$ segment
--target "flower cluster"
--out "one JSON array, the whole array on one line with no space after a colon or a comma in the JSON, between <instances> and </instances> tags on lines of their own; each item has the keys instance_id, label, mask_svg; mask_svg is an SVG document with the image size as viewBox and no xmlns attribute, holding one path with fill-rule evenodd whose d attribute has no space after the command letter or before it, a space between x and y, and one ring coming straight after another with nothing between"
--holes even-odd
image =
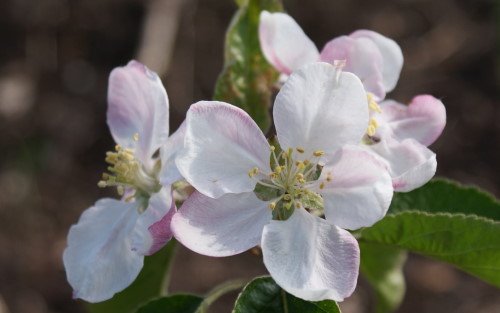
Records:
<instances>
[{"instance_id":1,"label":"flower cluster","mask_svg":"<svg viewBox=\"0 0 500 313\"><path fill-rule=\"evenodd\" d=\"M426 183L436 172L436 156L426 147L437 139L446 124L446 114L442 102L429 95L416 96L408 106L384 98L395 87L403 64L402 51L395 42L375 32L363 30L331 40L320 52L289 15L263 11L260 17L259 33L263 52L268 61L280 71L282 86L275 100L273 114L276 136L268 140L246 112L228 103L213 101L201 101L191 106L181 127L169 137L168 98L158 76L134 60L125 67L116 69L110 74L108 97L108 124L117 146L105 156L110 165L98 185L102 187L115 186L122 200L102 199L83 213L77 224L70 229L64 260L68 279L77 297L93 302L104 301L130 284L142 268L144 255L153 254L174 236L185 246L199 253L216 257L238 254L257 245L261 246L265 265L276 282L289 293L306 300L317 301L327 299L342 301L354 291L358 275L360 255L358 243L349 231L371 226L385 216L395 191L409 191ZM177 211L172 194L172 183L184 179L196 189Z\"/></svg>"}]
</instances>

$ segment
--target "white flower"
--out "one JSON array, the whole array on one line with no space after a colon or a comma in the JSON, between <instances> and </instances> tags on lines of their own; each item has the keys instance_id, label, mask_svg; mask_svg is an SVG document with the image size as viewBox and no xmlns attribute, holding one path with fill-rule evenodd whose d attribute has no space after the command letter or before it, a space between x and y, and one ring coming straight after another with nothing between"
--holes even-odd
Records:
<instances>
[{"instance_id":1,"label":"white flower","mask_svg":"<svg viewBox=\"0 0 500 313\"><path fill-rule=\"evenodd\" d=\"M408 192L423 185L433 177L437 168L436 154L426 147L430 145L441 135L446 123L446 111L442 102L431 95L420 95L413 98L409 105L404 105L392 100L387 100L381 103L379 112L371 111L370 127L373 127L364 138L363 146L375 153L385 162L393 180L394 190L400 192Z\"/></svg>"},{"instance_id":2,"label":"white flower","mask_svg":"<svg viewBox=\"0 0 500 313\"><path fill-rule=\"evenodd\" d=\"M399 78L403 63L402 51L396 42L376 32L368 30L358 30L347 36L340 36L329 41L320 52L292 17L284 13L271 13L264 11L260 13L259 32L259 37L262 51L267 60L277 69L284 74L288 75L305 64L318 61L333 64L340 60L345 62L344 70L355 74L361 79L366 91L372 95L377 102L384 99L386 93L394 89Z\"/></svg>"},{"instance_id":3,"label":"white flower","mask_svg":"<svg viewBox=\"0 0 500 313\"><path fill-rule=\"evenodd\" d=\"M242 252L258 244L262 245L265 265L277 283L288 292L303 299L315 301L326 299L341 301L352 293L356 284L359 267L359 248L353 236L341 228L354 229L371 225L383 217L389 206L393 191L390 177L383 164L372 154L356 146L365 134L368 117L365 92L359 79L354 74L338 72L331 64L317 62L308 65L294 72L286 82L277 96L273 115L281 151L270 145L253 120L243 110L222 102L197 102L188 110L184 147L176 161L180 172L197 190L172 218L172 229L177 239L190 249L211 256L227 256ZM313 215L319 209L326 219Z\"/></svg>"},{"instance_id":4,"label":"white flower","mask_svg":"<svg viewBox=\"0 0 500 313\"><path fill-rule=\"evenodd\" d=\"M134 280L142 268L144 255L149 255L157 251L171 239L170 221L175 211L175 205L171 193L171 183L181 178L174 162L176 152L182 145L185 127L181 126L179 130L169 137L169 106L166 92L158 76L143 65L132 60L127 66L114 69L110 75L109 81L107 121L112 134L117 144L114 151L107 153L106 160L110 165L108 173L103 174L103 179L97 184L101 187L116 186L123 200L105 198L98 201L94 205L83 212L77 224L71 227L68 236L68 247L64 250L63 259L68 280L74 290L74 297L83 299L90 302L98 302L106 300L125 288Z\"/></svg>"}]
</instances>

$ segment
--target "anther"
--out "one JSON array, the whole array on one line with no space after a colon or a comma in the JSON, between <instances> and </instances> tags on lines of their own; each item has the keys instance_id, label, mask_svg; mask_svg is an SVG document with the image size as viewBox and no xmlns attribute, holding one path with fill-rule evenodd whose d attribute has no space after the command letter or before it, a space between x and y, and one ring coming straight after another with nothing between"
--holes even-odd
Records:
<instances>
[{"instance_id":1,"label":"anther","mask_svg":"<svg viewBox=\"0 0 500 313\"><path fill-rule=\"evenodd\" d=\"M325 152L322 150L316 150L318 151L314 151L313 154L314 156L318 157L324 155Z\"/></svg>"},{"instance_id":2,"label":"anther","mask_svg":"<svg viewBox=\"0 0 500 313\"><path fill-rule=\"evenodd\" d=\"M297 147L296 148L297 152L302 153L306 152L305 151L304 149Z\"/></svg>"},{"instance_id":3,"label":"anther","mask_svg":"<svg viewBox=\"0 0 500 313\"><path fill-rule=\"evenodd\" d=\"M279 166L275 168L275 172L278 174L280 174L282 170L282 168L283 167Z\"/></svg>"},{"instance_id":4,"label":"anther","mask_svg":"<svg viewBox=\"0 0 500 313\"><path fill-rule=\"evenodd\" d=\"M123 196L124 192L124 187L122 186L117 186L117 191L120 196Z\"/></svg>"},{"instance_id":5,"label":"anther","mask_svg":"<svg viewBox=\"0 0 500 313\"><path fill-rule=\"evenodd\" d=\"M274 202L270 202L272 203L268 203L270 204L268 205L270 210L274 210L276 206L276 203Z\"/></svg>"},{"instance_id":6,"label":"anther","mask_svg":"<svg viewBox=\"0 0 500 313\"><path fill-rule=\"evenodd\" d=\"M271 145L270 147L270 151L273 152L275 151L275 146Z\"/></svg>"},{"instance_id":7,"label":"anther","mask_svg":"<svg viewBox=\"0 0 500 313\"><path fill-rule=\"evenodd\" d=\"M253 170L249 170L248 173L249 178L253 178L254 175Z\"/></svg>"},{"instance_id":8,"label":"anther","mask_svg":"<svg viewBox=\"0 0 500 313\"><path fill-rule=\"evenodd\" d=\"M106 181L102 180L100 181L99 181L97 185L99 186L97 187L103 188L107 187L107 185Z\"/></svg>"},{"instance_id":9,"label":"anther","mask_svg":"<svg viewBox=\"0 0 500 313\"><path fill-rule=\"evenodd\" d=\"M115 148L115 149L117 152L121 150L122 149L120 145L116 145Z\"/></svg>"},{"instance_id":10,"label":"anther","mask_svg":"<svg viewBox=\"0 0 500 313\"><path fill-rule=\"evenodd\" d=\"M292 198L290 194L285 194L283 197L284 200L286 201L290 201Z\"/></svg>"},{"instance_id":11,"label":"anther","mask_svg":"<svg viewBox=\"0 0 500 313\"><path fill-rule=\"evenodd\" d=\"M256 176L259 172L259 169L257 167L253 169L253 172Z\"/></svg>"},{"instance_id":12,"label":"anther","mask_svg":"<svg viewBox=\"0 0 500 313\"><path fill-rule=\"evenodd\" d=\"M332 178L329 176L327 176L326 180L329 182L331 182Z\"/></svg>"},{"instance_id":13,"label":"anther","mask_svg":"<svg viewBox=\"0 0 500 313\"><path fill-rule=\"evenodd\" d=\"M305 166L309 165L310 163L310 161L308 160L304 160L303 162Z\"/></svg>"},{"instance_id":14,"label":"anther","mask_svg":"<svg viewBox=\"0 0 500 313\"><path fill-rule=\"evenodd\" d=\"M135 133L132 138L133 138L134 141L138 141L139 139L139 134L137 133Z\"/></svg>"},{"instance_id":15,"label":"anther","mask_svg":"<svg viewBox=\"0 0 500 313\"><path fill-rule=\"evenodd\" d=\"M321 189L323 189L325 185L323 182L322 182L319 187Z\"/></svg>"}]
</instances>

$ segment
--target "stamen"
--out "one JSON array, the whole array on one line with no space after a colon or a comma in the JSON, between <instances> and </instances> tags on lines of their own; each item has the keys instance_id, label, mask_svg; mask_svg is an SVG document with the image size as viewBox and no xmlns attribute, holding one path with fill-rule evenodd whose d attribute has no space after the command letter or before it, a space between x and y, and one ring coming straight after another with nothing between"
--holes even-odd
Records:
<instances>
[{"instance_id":1,"label":"stamen","mask_svg":"<svg viewBox=\"0 0 500 313\"><path fill-rule=\"evenodd\" d=\"M283 198L284 200L289 201L292 199L291 195L287 193L283 196Z\"/></svg>"},{"instance_id":2,"label":"stamen","mask_svg":"<svg viewBox=\"0 0 500 313\"><path fill-rule=\"evenodd\" d=\"M139 134L137 133L135 133L132 138L133 138L134 141L138 141L139 139Z\"/></svg>"},{"instance_id":3,"label":"stamen","mask_svg":"<svg viewBox=\"0 0 500 313\"><path fill-rule=\"evenodd\" d=\"M100 181L99 181L97 185L98 185L99 188L103 188L107 187L107 185L106 181L102 180Z\"/></svg>"},{"instance_id":4,"label":"stamen","mask_svg":"<svg viewBox=\"0 0 500 313\"><path fill-rule=\"evenodd\" d=\"M313 154L316 158L317 157L324 155L325 152L322 150L316 150L318 151L314 151Z\"/></svg>"},{"instance_id":5,"label":"stamen","mask_svg":"<svg viewBox=\"0 0 500 313\"><path fill-rule=\"evenodd\" d=\"M302 153L306 152L305 151L304 149L297 147L296 148L297 152Z\"/></svg>"},{"instance_id":6,"label":"stamen","mask_svg":"<svg viewBox=\"0 0 500 313\"><path fill-rule=\"evenodd\" d=\"M248 173L249 178L253 178L254 176L253 170L249 170Z\"/></svg>"},{"instance_id":7,"label":"stamen","mask_svg":"<svg viewBox=\"0 0 500 313\"><path fill-rule=\"evenodd\" d=\"M319 187L321 188L319 189L324 189L325 184L323 183L325 182L322 182Z\"/></svg>"},{"instance_id":8,"label":"stamen","mask_svg":"<svg viewBox=\"0 0 500 313\"><path fill-rule=\"evenodd\" d=\"M269 202L269 208L270 210L274 210L276 206L276 203L275 202L271 202L270 204Z\"/></svg>"}]
</instances>

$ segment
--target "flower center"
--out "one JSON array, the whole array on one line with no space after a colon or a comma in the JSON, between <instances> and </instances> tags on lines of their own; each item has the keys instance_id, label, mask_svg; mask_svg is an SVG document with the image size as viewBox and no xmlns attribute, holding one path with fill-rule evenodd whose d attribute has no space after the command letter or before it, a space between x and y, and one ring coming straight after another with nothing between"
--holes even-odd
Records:
<instances>
[{"instance_id":1,"label":"flower center","mask_svg":"<svg viewBox=\"0 0 500 313\"><path fill-rule=\"evenodd\" d=\"M286 151L281 151L277 153L275 146L271 146L271 172L267 173L257 168L251 169L248 173L248 177L257 181L255 192L259 198L266 201L270 200L269 207L273 212L273 219L285 220L292 215L295 208L302 208L315 209L322 205L322 197L310 189L314 186L319 186L320 189L324 188L324 183L317 182L323 167L319 164L320 158L325 152L321 150L314 151L312 154L306 154L304 149L298 147L294 150L291 148ZM327 181L331 181L330 175L327 175Z\"/></svg>"},{"instance_id":2,"label":"flower center","mask_svg":"<svg viewBox=\"0 0 500 313\"><path fill-rule=\"evenodd\" d=\"M135 149L122 148L119 144L115 146L115 151L107 151L105 161L111 165L107 168L108 172L103 173L102 178L98 183L98 186L102 188L109 187L116 187L119 195L123 196L125 189L133 189L137 192L125 200L128 200L138 196L138 192L144 197L149 198L150 195L157 192L162 188L157 177L158 171L156 165L153 172L147 170L143 164L137 159L135 157ZM137 135L133 135L136 142L138 139ZM158 160L156 164L160 164Z\"/></svg>"}]
</instances>

